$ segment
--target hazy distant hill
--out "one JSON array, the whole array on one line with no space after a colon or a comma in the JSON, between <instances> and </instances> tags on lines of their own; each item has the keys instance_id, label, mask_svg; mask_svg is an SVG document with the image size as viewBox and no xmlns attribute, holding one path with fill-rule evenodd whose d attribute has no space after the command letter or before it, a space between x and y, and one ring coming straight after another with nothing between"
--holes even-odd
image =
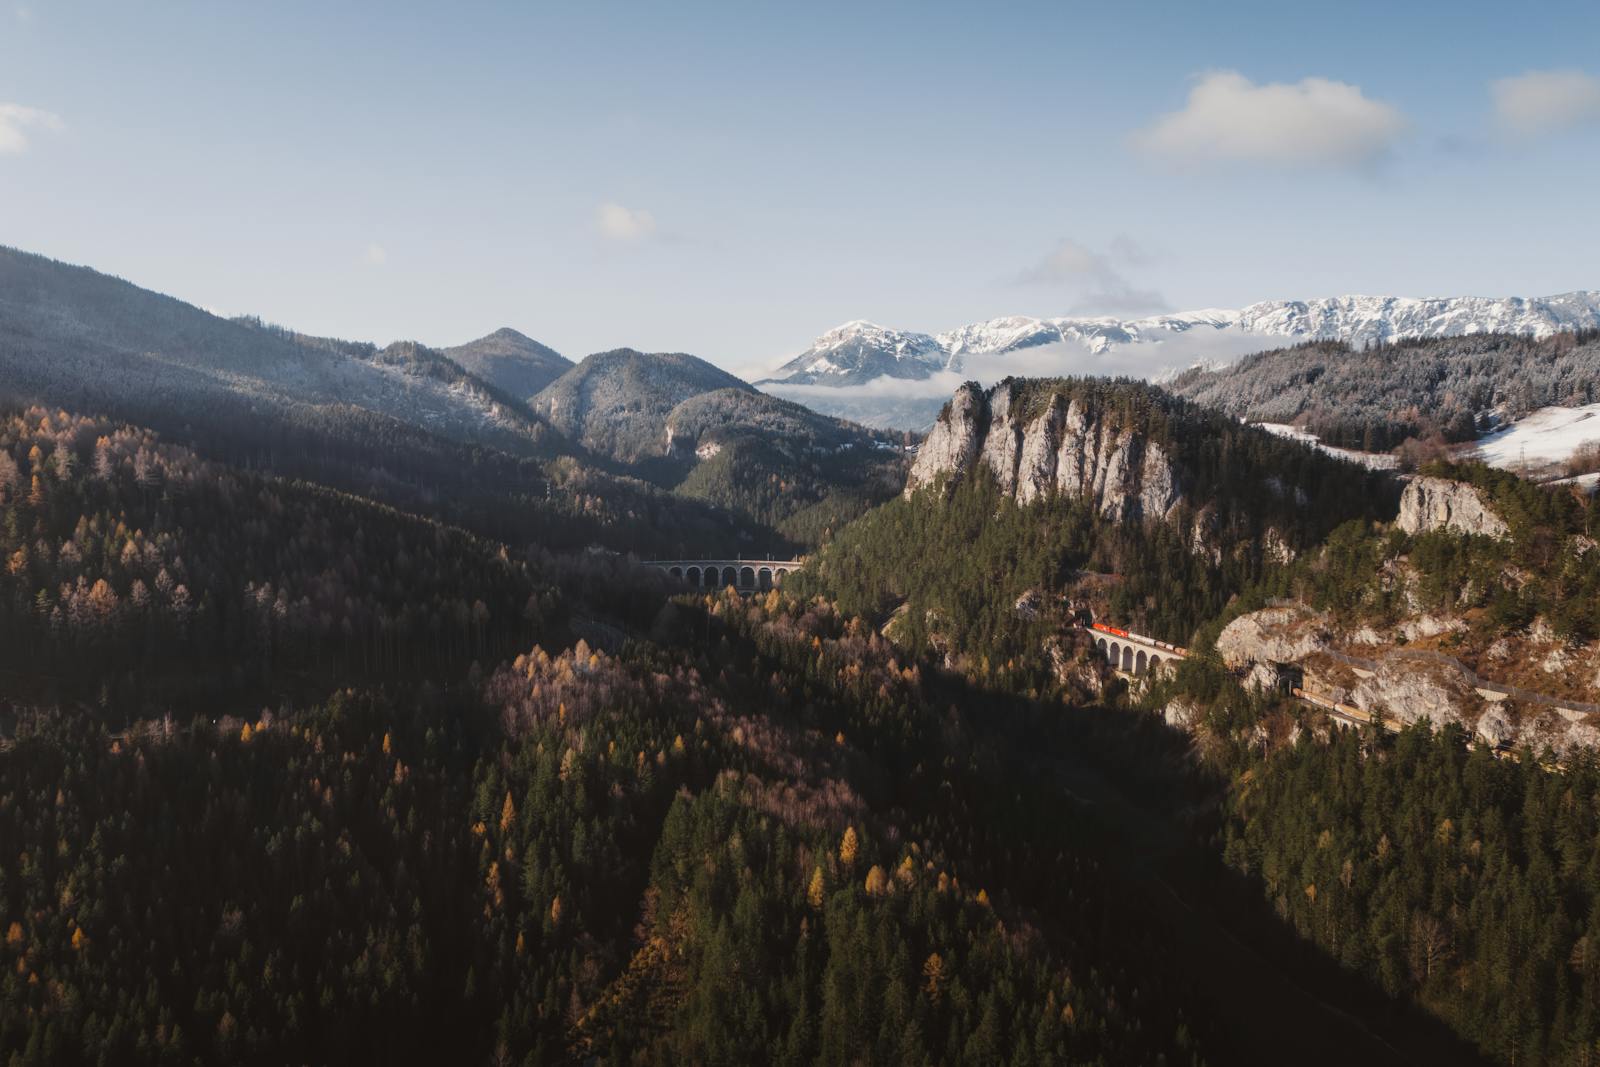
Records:
<instances>
[{"instance_id":1,"label":"hazy distant hill","mask_svg":"<svg viewBox=\"0 0 1600 1067\"><path fill-rule=\"evenodd\" d=\"M755 392L747 383L699 358L682 353L644 353L626 348L588 356L533 398L533 409L566 435L594 451L627 462L666 452L666 418L679 403L694 396L723 388Z\"/></svg>"},{"instance_id":2,"label":"hazy distant hill","mask_svg":"<svg viewBox=\"0 0 1600 1067\"><path fill-rule=\"evenodd\" d=\"M556 351L506 326L486 336L459 346L443 349L443 353L469 372L513 397L524 400L532 397L575 365Z\"/></svg>"}]
</instances>

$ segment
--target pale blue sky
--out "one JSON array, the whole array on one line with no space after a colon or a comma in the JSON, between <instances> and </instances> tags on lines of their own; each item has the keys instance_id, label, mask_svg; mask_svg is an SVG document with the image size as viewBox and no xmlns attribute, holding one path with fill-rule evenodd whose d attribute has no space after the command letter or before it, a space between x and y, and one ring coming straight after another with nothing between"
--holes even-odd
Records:
<instances>
[{"instance_id":1,"label":"pale blue sky","mask_svg":"<svg viewBox=\"0 0 1600 1067\"><path fill-rule=\"evenodd\" d=\"M848 318L931 331L998 315L1193 308L1345 293L1533 295L1600 286L1595 196L1600 150L1600 5L1244 4L493 4L95 3L0 0L0 242L103 269L229 314L251 312L301 329L361 339L456 343L509 324L574 356L618 345L691 351L736 369L771 363Z\"/></svg>"}]
</instances>

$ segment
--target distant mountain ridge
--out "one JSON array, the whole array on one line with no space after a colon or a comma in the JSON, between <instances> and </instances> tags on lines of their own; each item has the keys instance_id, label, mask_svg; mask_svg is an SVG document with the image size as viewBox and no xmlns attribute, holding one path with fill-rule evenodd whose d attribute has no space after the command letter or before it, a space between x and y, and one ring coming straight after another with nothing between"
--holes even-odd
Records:
<instances>
[{"instance_id":1,"label":"distant mountain ridge","mask_svg":"<svg viewBox=\"0 0 1600 1067\"><path fill-rule=\"evenodd\" d=\"M408 341L384 346L305 335L252 318L224 319L182 301L93 270L0 246L0 391L14 399L109 412L146 421L154 409L184 410L209 419L260 421L270 412L303 420L357 417L374 425L395 422L458 442L491 445L522 456L549 454L555 435L520 402L433 349Z\"/></svg>"},{"instance_id":2,"label":"distant mountain ridge","mask_svg":"<svg viewBox=\"0 0 1600 1067\"><path fill-rule=\"evenodd\" d=\"M854 386L884 376L918 381L945 370L961 372L972 357L1001 355L1045 345L1073 342L1096 354L1122 346L1161 343L1193 330L1231 331L1277 339L1342 341L1358 348L1391 341L1467 334L1500 333L1542 338L1563 331L1600 328L1600 291L1588 290L1537 298L1347 296L1305 301L1266 301L1238 309L1207 309L1129 319L1079 317L1037 318L1018 316L997 318L935 334L897 330L858 320L829 331L759 384Z\"/></svg>"}]
</instances>

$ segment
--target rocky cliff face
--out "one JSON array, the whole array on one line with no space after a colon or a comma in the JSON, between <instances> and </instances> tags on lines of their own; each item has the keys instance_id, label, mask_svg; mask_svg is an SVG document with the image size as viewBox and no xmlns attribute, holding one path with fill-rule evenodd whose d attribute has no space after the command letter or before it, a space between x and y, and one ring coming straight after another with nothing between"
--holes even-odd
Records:
<instances>
[{"instance_id":1,"label":"rocky cliff face","mask_svg":"<svg viewBox=\"0 0 1600 1067\"><path fill-rule=\"evenodd\" d=\"M1261 664L1278 665L1296 663L1328 646L1327 622L1320 614L1298 606L1268 608L1240 616L1226 626L1216 640L1216 652L1230 669L1238 670Z\"/></svg>"},{"instance_id":2,"label":"rocky cliff face","mask_svg":"<svg viewBox=\"0 0 1600 1067\"><path fill-rule=\"evenodd\" d=\"M1054 394L1042 411L1030 415L1020 409L1017 387L1006 382L986 392L974 382L961 386L920 450L907 482L907 495L947 474L953 480L967 475L981 462L992 471L1002 491L1024 505L1057 492L1069 497L1088 498L1110 519L1129 520L1166 517L1183 499L1179 479L1162 447L1081 401Z\"/></svg>"},{"instance_id":3,"label":"rocky cliff face","mask_svg":"<svg viewBox=\"0 0 1600 1067\"><path fill-rule=\"evenodd\" d=\"M1509 699L1492 689L1482 689L1459 665L1421 658L1394 647L1362 647L1391 643L1367 627L1351 633L1339 630L1330 616L1297 605L1263 609L1232 620L1217 638L1216 649L1225 664L1243 678L1246 686L1277 690L1288 680L1326 699L1351 705L1403 725L1424 720L1436 729L1452 722L1494 744L1532 744L1536 749L1548 745L1561 755L1600 745L1600 718L1544 703ZM1437 634L1455 629L1458 621L1426 618L1399 624L1390 638L1401 639L1407 631ZM1583 663L1600 661L1575 654L1559 669L1569 671ZM1356 659L1334 653L1342 644ZM1487 676L1495 670L1492 663L1477 668Z\"/></svg>"},{"instance_id":4,"label":"rocky cliff face","mask_svg":"<svg viewBox=\"0 0 1600 1067\"><path fill-rule=\"evenodd\" d=\"M989 421L989 406L982 390L976 383L968 383L959 388L918 451L917 457L909 474L906 494L935 480L942 473L951 472L957 476L971 469L982 445Z\"/></svg>"},{"instance_id":5,"label":"rocky cliff face","mask_svg":"<svg viewBox=\"0 0 1600 1067\"><path fill-rule=\"evenodd\" d=\"M1505 522L1487 504L1478 490L1469 484L1433 477L1417 477L1412 480L1403 493L1397 524L1408 533L1414 534L1437 529L1447 529L1455 532L1501 538L1507 537L1510 531Z\"/></svg>"}]
</instances>

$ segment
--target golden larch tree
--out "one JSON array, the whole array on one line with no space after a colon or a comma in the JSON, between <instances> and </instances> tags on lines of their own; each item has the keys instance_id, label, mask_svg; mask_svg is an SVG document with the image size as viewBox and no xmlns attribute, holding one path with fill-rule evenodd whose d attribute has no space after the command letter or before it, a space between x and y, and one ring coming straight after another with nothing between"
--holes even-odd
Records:
<instances>
[{"instance_id":1,"label":"golden larch tree","mask_svg":"<svg viewBox=\"0 0 1600 1067\"><path fill-rule=\"evenodd\" d=\"M821 866L816 866L810 880L807 892L807 900L812 908L821 908L824 900L825 892L825 884L823 871ZM14 929L17 924L13 924Z\"/></svg>"},{"instance_id":2,"label":"golden larch tree","mask_svg":"<svg viewBox=\"0 0 1600 1067\"><path fill-rule=\"evenodd\" d=\"M937 952L933 952L927 957L922 970L925 980L924 989L931 1003L937 1005L941 999L943 986L945 982L945 966L941 956Z\"/></svg>"},{"instance_id":3,"label":"golden larch tree","mask_svg":"<svg viewBox=\"0 0 1600 1067\"><path fill-rule=\"evenodd\" d=\"M859 844L857 835L853 826L847 826L839 847L839 858L842 864L848 867L853 865L857 856Z\"/></svg>"}]
</instances>

